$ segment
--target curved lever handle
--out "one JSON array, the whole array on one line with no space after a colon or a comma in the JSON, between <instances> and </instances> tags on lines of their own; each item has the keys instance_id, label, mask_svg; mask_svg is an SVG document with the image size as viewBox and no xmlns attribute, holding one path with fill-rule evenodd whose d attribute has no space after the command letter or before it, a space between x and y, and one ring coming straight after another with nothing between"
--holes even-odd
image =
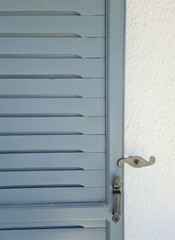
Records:
<instances>
[{"instance_id":1,"label":"curved lever handle","mask_svg":"<svg viewBox=\"0 0 175 240\"><path fill-rule=\"evenodd\" d=\"M148 161L143 158L139 156L129 156L128 158L120 159L117 164L120 168L124 167L124 163L126 163L133 167L137 168L144 167L152 165L156 162L156 158L153 156L151 156L149 161Z\"/></svg>"}]
</instances>

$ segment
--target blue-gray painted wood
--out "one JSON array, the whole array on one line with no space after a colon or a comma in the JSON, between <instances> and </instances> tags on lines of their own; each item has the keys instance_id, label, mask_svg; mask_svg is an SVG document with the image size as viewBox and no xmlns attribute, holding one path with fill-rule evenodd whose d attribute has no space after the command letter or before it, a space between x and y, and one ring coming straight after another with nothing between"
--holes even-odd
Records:
<instances>
[{"instance_id":1,"label":"blue-gray painted wood","mask_svg":"<svg viewBox=\"0 0 175 240\"><path fill-rule=\"evenodd\" d=\"M117 164L118 159L122 158L123 154L123 141L124 103L124 52L125 18L125 0L109 0L106 5L107 11L107 74L107 114L108 118L107 125L107 142L106 142L108 151L107 156L109 160L108 169L108 176L107 183L108 189L107 193L109 210L111 213L108 218L108 234L107 238L111 240L120 239L118 240L124 239L123 224L124 224L123 217L123 208L121 211L121 215L120 220L117 224L112 221L112 217L114 206L114 197L112 193L112 189L114 180L116 176L119 176L123 182L123 172L117 168ZM122 198L122 209L123 207L123 187L121 188Z\"/></svg>"},{"instance_id":2,"label":"blue-gray painted wood","mask_svg":"<svg viewBox=\"0 0 175 240\"><path fill-rule=\"evenodd\" d=\"M105 26L104 28L105 18L102 16L46 16L0 16L0 35L3 34L14 34L14 35L19 33L24 34L53 34L53 33L58 34L76 34L82 37L104 37L105 33Z\"/></svg>"},{"instance_id":3,"label":"blue-gray painted wood","mask_svg":"<svg viewBox=\"0 0 175 240\"><path fill-rule=\"evenodd\" d=\"M83 187L73 186L61 187L57 186L53 187L47 187L47 186L43 188L42 187L34 188L35 187L27 188L20 188L4 189L0 189L0 205L6 207L10 205L14 207L17 205L21 206L28 205L37 205L48 204L48 202L51 207L51 204L69 203L70 205L70 199L72 204L75 203L91 203L92 207L95 202L102 203L104 203L105 199L105 187Z\"/></svg>"},{"instance_id":4,"label":"blue-gray painted wood","mask_svg":"<svg viewBox=\"0 0 175 240\"><path fill-rule=\"evenodd\" d=\"M54 170L50 171L48 170L38 171L34 171L28 170L30 171L7 171L1 172L0 177L0 189L3 188L3 189L8 188L13 188L36 187L49 187L62 186L64 187L65 185L74 186L78 185L84 187L105 187L105 171L103 170L85 170L87 171L81 170ZM72 190L72 194L73 192L75 190Z\"/></svg>"},{"instance_id":5,"label":"blue-gray painted wood","mask_svg":"<svg viewBox=\"0 0 175 240\"><path fill-rule=\"evenodd\" d=\"M104 116L105 114L104 104L105 102L103 98L88 98L90 99L82 98L59 98L61 99L55 98L57 99L49 98L50 99L44 98L22 98L24 99L16 98L11 98L7 99L2 98L0 102L0 116L61 116L59 117L66 116L70 117L73 116Z\"/></svg>"},{"instance_id":6,"label":"blue-gray painted wood","mask_svg":"<svg viewBox=\"0 0 175 240\"><path fill-rule=\"evenodd\" d=\"M7 152L42 152L67 152L65 151L72 152L105 152L105 136L103 135L46 135L26 136L28 135L22 136L17 136L0 136L0 153Z\"/></svg>"},{"instance_id":7,"label":"blue-gray painted wood","mask_svg":"<svg viewBox=\"0 0 175 240\"><path fill-rule=\"evenodd\" d=\"M122 171L116 168L116 161L122 157L123 115L123 70L124 0L106 0L106 7L103 0L72 0L31 1L11 0L1 0L0 5L0 151L0 238L6 239L58 239L100 239L121 240L123 236L122 228L123 224L122 219L117 225L112 222L113 203L112 188L114 177L118 174L122 179Z\"/></svg>"},{"instance_id":8,"label":"blue-gray painted wood","mask_svg":"<svg viewBox=\"0 0 175 240\"><path fill-rule=\"evenodd\" d=\"M42 78L43 75L58 76L63 77L65 76L71 78L72 76L95 78L103 78L105 75L105 68L104 70L105 61L102 59L22 59L14 58L16 59L10 58L8 59L4 58L0 58L0 77L9 76L28 76L28 78L33 77L30 75L38 76Z\"/></svg>"},{"instance_id":9,"label":"blue-gray painted wood","mask_svg":"<svg viewBox=\"0 0 175 240\"><path fill-rule=\"evenodd\" d=\"M0 231L0 238L4 240L12 240L10 239L17 240L23 240L25 235L25 240L59 240L57 239L64 240L75 240L80 239L87 240L96 239L105 240L106 238L105 228L84 228L86 229L80 228L73 228L73 226L71 230L71 228L65 229L64 228L60 229L45 229L27 230L23 230L17 231L19 230Z\"/></svg>"},{"instance_id":10,"label":"blue-gray painted wood","mask_svg":"<svg viewBox=\"0 0 175 240\"><path fill-rule=\"evenodd\" d=\"M90 221L94 222L94 227L100 221L106 222L106 218L108 218L110 214L107 210L107 208L104 204L102 205L98 205L95 203L90 205L86 204L87 205L81 205L81 203L77 203L72 208L71 205L61 205L61 208L57 205L52 205L52 207L48 206L32 207L32 206L28 207L24 207L12 208L5 207L0 209L1 216L0 221L0 228L7 227L9 223L10 227L17 226L17 223L19 227L21 224L25 226L32 226L47 225L47 224L51 225L51 223L60 225L61 227L66 222L68 223L63 226L69 225L73 225L80 221L82 223L77 225L85 226L84 222ZM59 224L61 220L62 224Z\"/></svg>"},{"instance_id":11,"label":"blue-gray painted wood","mask_svg":"<svg viewBox=\"0 0 175 240\"><path fill-rule=\"evenodd\" d=\"M89 170L104 170L105 168L105 153L31 153L25 154L26 153L15 154L10 153L12 154L5 153L7 154L0 154L0 171L27 170L54 170L58 169L65 170L73 169L72 170L76 169Z\"/></svg>"},{"instance_id":12,"label":"blue-gray painted wood","mask_svg":"<svg viewBox=\"0 0 175 240\"><path fill-rule=\"evenodd\" d=\"M78 97L82 97L86 98L93 97L105 97L105 78L87 79L78 79L74 78L62 79L56 78L58 79L26 79L0 79L0 97L63 97L68 97L66 98L74 97L72 98Z\"/></svg>"},{"instance_id":13,"label":"blue-gray painted wood","mask_svg":"<svg viewBox=\"0 0 175 240\"><path fill-rule=\"evenodd\" d=\"M23 117L2 117L4 118L0 118L0 135L24 135L26 134L31 135L35 135L39 134L46 135L58 134L62 135L66 134L70 134L74 135L79 134L105 134L105 117L41 117L29 117L31 118Z\"/></svg>"},{"instance_id":14,"label":"blue-gray painted wood","mask_svg":"<svg viewBox=\"0 0 175 240\"><path fill-rule=\"evenodd\" d=\"M76 226L76 228L106 228L106 222L103 220L89 220L91 219L85 220L76 219L72 222L71 220L62 220L50 221L45 220L47 221L43 222L45 221L37 222L39 221L33 222L24 222L17 223L12 220L12 222L7 223L7 217L6 220L3 221L3 225L1 221L1 226L0 230L7 230L7 228L14 229L12 230L18 229L22 230L27 229L34 229L32 228L39 229L44 228L44 227L48 229L49 228L54 227L57 229L61 229L59 228L65 229L66 226L70 228L72 227L72 228ZM71 215L70 218L71 219ZM20 209L19 210L20 212Z\"/></svg>"},{"instance_id":15,"label":"blue-gray painted wood","mask_svg":"<svg viewBox=\"0 0 175 240\"><path fill-rule=\"evenodd\" d=\"M9 38L5 37L0 39L0 57L21 57L25 56L32 57L48 57L57 58L62 56L65 57L70 57L74 58L78 57L85 58L105 58L105 38L64 38L65 37L59 38L51 38L47 37L43 38L20 38L22 37L16 38L13 37Z\"/></svg>"},{"instance_id":16,"label":"blue-gray painted wood","mask_svg":"<svg viewBox=\"0 0 175 240\"><path fill-rule=\"evenodd\" d=\"M74 0L72 3L72 0L58 0L60 1L54 0L29 0L31 1L25 0L1 0L0 12L1 11L10 11L14 12L19 11L36 11L43 12L41 11L50 12L61 11L78 13L82 15L105 15L105 0Z\"/></svg>"}]
</instances>

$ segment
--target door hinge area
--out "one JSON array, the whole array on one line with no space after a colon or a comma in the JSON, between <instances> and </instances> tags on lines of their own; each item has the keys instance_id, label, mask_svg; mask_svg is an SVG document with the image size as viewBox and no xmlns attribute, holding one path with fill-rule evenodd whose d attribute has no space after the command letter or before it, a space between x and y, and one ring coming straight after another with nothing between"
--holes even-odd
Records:
<instances>
[{"instance_id":1,"label":"door hinge area","mask_svg":"<svg viewBox=\"0 0 175 240\"><path fill-rule=\"evenodd\" d=\"M120 192L121 185L121 181L119 177L117 176L114 181L113 187L114 201L114 211L112 219L116 224L120 219L121 211L121 190Z\"/></svg>"}]
</instances>

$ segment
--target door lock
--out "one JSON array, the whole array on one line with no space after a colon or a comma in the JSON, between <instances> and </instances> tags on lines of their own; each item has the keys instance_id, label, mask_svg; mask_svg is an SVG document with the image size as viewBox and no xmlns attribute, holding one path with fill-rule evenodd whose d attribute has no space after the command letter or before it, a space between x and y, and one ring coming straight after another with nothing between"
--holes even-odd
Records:
<instances>
[{"instance_id":1,"label":"door lock","mask_svg":"<svg viewBox=\"0 0 175 240\"><path fill-rule=\"evenodd\" d=\"M121 191L120 193L121 182L120 178L117 176L114 181L113 187L113 191L115 202L114 211L112 219L116 224L120 219L121 211Z\"/></svg>"}]
</instances>

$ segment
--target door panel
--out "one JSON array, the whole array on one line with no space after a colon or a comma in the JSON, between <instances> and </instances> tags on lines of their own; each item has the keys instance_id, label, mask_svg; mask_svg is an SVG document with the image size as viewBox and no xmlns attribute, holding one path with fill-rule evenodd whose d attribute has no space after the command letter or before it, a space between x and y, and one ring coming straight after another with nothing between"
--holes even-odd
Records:
<instances>
[{"instance_id":1,"label":"door panel","mask_svg":"<svg viewBox=\"0 0 175 240\"><path fill-rule=\"evenodd\" d=\"M0 225L0 238L7 239L61 239L65 240L74 239L99 239L122 240L122 218L117 225L111 220L114 208L114 197L112 193L112 185L116 176L122 177L122 172L116 168L116 161L122 157L123 117L123 42L124 0L102 0L61 0L41 1L1 0L0 5L0 212L1 216Z\"/></svg>"}]
</instances>

